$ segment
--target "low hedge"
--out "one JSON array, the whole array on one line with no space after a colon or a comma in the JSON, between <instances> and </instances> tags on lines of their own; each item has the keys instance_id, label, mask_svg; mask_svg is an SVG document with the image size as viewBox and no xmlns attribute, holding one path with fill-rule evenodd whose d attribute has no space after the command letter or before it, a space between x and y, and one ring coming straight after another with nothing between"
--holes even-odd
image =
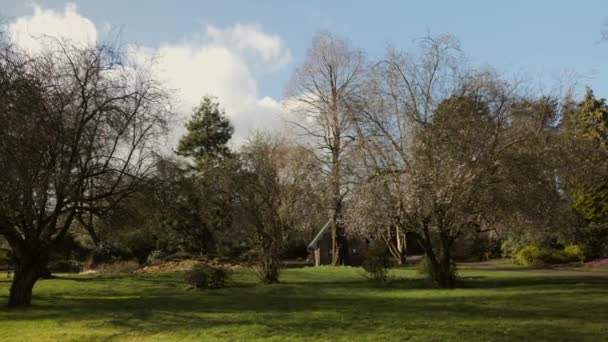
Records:
<instances>
[{"instance_id":1,"label":"low hedge","mask_svg":"<svg viewBox=\"0 0 608 342\"><path fill-rule=\"evenodd\" d=\"M524 266L541 266L567 263L571 262L582 261L584 260L584 249L579 245L572 245L568 246L563 250L552 248L547 248L531 245L523 248L518 251L515 256L515 263Z\"/></svg>"}]
</instances>

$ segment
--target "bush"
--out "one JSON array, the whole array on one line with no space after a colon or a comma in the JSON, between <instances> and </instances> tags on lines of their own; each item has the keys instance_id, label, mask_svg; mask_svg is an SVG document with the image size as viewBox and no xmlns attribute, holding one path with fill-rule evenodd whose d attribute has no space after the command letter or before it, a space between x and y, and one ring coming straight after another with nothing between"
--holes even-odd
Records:
<instances>
[{"instance_id":1,"label":"bush","mask_svg":"<svg viewBox=\"0 0 608 342\"><path fill-rule=\"evenodd\" d=\"M110 263L99 264L96 269L100 273L108 274L129 273L133 272L139 268L139 264L133 260L128 261L117 261Z\"/></svg>"},{"instance_id":2,"label":"bush","mask_svg":"<svg viewBox=\"0 0 608 342\"><path fill-rule=\"evenodd\" d=\"M584 252L581 246L575 245L568 246L565 250L560 250L553 248L543 248L531 245L523 248L517 252L515 259L515 263L519 265L539 267L548 265L559 264L582 260L584 257Z\"/></svg>"},{"instance_id":3,"label":"bush","mask_svg":"<svg viewBox=\"0 0 608 342\"><path fill-rule=\"evenodd\" d=\"M585 251L582 245L569 245L564 248L564 252L570 261L581 261L581 262L585 260Z\"/></svg>"},{"instance_id":4,"label":"bush","mask_svg":"<svg viewBox=\"0 0 608 342\"><path fill-rule=\"evenodd\" d=\"M602 224L592 223L584 229L581 236L579 240L583 244L585 253L585 257L589 260L608 256L608 224Z\"/></svg>"},{"instance_id":5,"label":"bush","mask_svg":"<svg viewBox=\"0 0 608 342\"><path fill-rule=\"evenodd\" d=\"M364 260L362 264L362 268L367 272L368 279L375 281L384 282L388 280L388 272L391 265L391 259L388 254L387 255L385 245L377 244L370 247L367 252Z\"/></svg>"},{"instance_id":6,"label":"bush","mask_svg":"<svg viewBox=\"0 0 608 342\"><path fill-rule=\"evenodd\" d=\"M521 248L515 255L514 263L518 265L527 266L536 266L539 261L539 256L541 252L541 247L531 245Z\"/></svg>"},{"instance_id":7,"label":"bush","mask_svg":"<svg viewBox=\"0 0 608 342\"><path fill-rule=\"evenodd\" d=\"M270 284L279 283L279 276L281 265L280 259L276 256L274 256L262 253L262 256L258 259L260 259L255 267L256 273L259 279L265 284Z\"/></svg>"},{"instance_id":8,"label":"bush","mask_svg":"<svg viewBox=\"0 0 608 342\"><path fill-rule=\"evenodd\" d=\"M226 284L230 277L230 273L228 269L220 266L215 266L204 264L196 264L193 268L185 273L185 282L199 289L214 289L226 287Z\"/></svg>"},{"instance_id":9,"label":"bush","mask_svg":"<svg viewBox=\"0 0 608 342\"><path fill-rule=\"evenodd\" d=\"M502 241L500 248L501 252L501 256L504 258L511 258L514 262L517 252L520 251L525 246L521 238L519 237L509 237Z\"/></svg>"}]
</instances>

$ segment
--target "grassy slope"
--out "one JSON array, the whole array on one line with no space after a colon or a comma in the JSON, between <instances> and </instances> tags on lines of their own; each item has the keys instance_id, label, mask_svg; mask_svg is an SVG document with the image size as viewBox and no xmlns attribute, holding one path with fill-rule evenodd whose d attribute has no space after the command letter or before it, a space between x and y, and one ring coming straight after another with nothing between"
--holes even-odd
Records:
<instances>
[{"instance_id":1,"label":"grassy slope","mask_svg":"<svg viewBox=\"0 0 608 342\"><path fill-rule=\"evenodd\" d=\"M35 305L27 309L8 309L0 306L0 341L26 341L169 340L330 340L350 341L371 340L450 341L512 340L591 341L608 340L608 277L557 276L526 271L462 270L465 288L454 290L429 289L410 269L395 272L396 280L388 286L374 286L362 280L360 270L352 268L305 268L287 270L282 274L283 284L268 286L256 285L252 274L244 271L237 273L234 286L227 289L208 291L186 290L178 274L140 275L117 277L76 276L40 281L35 288ZM0 282L0 301L5 302L9 284L4 278Z\"/></svg>"}]
</instances>

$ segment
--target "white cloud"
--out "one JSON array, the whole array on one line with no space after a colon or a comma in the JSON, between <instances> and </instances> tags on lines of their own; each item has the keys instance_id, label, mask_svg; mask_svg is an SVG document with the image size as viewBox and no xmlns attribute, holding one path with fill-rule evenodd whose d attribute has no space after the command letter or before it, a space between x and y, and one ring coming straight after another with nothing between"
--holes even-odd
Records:
<instances>
[{"instance_id":1,"label":"white cloud","mask_svg":"<svg viewBox=\"0 0 608 342\"><path fill-rule=\"evenodd\" d=\"M232 48L236 50L235 52L246 55L251 55L253 59L257 59L263 63L265 67L269 67L273 69L280 69L286 66L290 62L292 57L290 51L284 47L281 38L277 35L270 35L261 31L256 25L236 24L223 30L213 25L207 25L205 36L211 44Z\"/></svg>"},{"instance_id":2,"label":"white cloud","mask_svg":"<svg viewBox=\"0 0 608 342\"><path fill-rule=\"evenodd\" d=\"M166 43L157 48L131 46L127 49L129 54L136 59L154 59L157 77L176 93L181 120L171 135L171 143L175 144L178 138L184 131L183 124L203 96L210 95L217 96L220 102L235 125L236 130L234 139L237 144L243 140L252 129L266 128L277 129L282 125L283 108L280 102L270 97L262 97L259 92L256 75L265 72L275 72L285 67L291 61L291 54L278 35L265 33L257 25L237 24L224 28L208 24L201 33L190 34L191 39L177 43ZM25 48L35 51L42 49L36 36L49 35L69 39L79 43L95 42L98 38L97 29L92 21L80 15L74 5L67 5L62 14L35 6L33 15L19 18L9 24L8 31L13 40Z\"/></svg>"},{"instance_id":3,"label":"white cloud","mask_svg":"<svg viewBox=\"0 0 608 342\"><path fill-rule=\"evenodd\" d=\"M68 39L78 44L88 44L96 42L98 38L98 32L93 22L78 13L77 8L74 4L68 4L62 13L42 8L37 5L33 5L33 15L20 17L10 23L7 28L8 35L23 48L32 53L39 53L49 42L47 38L51 37L56 38Z\"/></svg>"}]
</instances>

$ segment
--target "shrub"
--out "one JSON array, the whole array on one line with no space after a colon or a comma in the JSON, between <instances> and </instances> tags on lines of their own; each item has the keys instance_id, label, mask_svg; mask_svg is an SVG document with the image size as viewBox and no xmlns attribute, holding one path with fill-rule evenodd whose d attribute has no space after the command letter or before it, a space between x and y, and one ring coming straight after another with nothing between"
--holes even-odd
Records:
<instances>
[{"instance_id":1,"label":"shrub","mask_svg":"<svg viewBox=\"0 0 608 342\"><path fill-rule=\"evenodd\" d=\"M541 251L541 247L531 245L521 248L515 255L514 263L519 265L526 266L533 266L537 265Z\"/></svg>"},{"instance_id":2,"label":"shrub","mask_svg":"<svg viewBox=\"0 0 608 342\"><path fill-rule=\"evenodd\" d=\"M561 264L569 262L570 260L564 251L552 248L542 248L538 255L538 259L535 263L540 266L545 265Z\"/></svg>"},{"instance_id":3,"label":"shrub","mask_svg":"<svg viewBox=\"0 0 608 342\"><path fill-rule=\"evenodd\" d=\"M521 238L519 237L509 237L502 241L500 248L501 252L501 256L504 258L511 258L514 262L517 252L525 246Z\"/></svg>"},{"instance_id":4,"label":"shrub","mask_svg":"<svg viewBox=\"0 0 608 342\"><path fill-rule=\"evenodd\" d=\"M133 260L128 261L117 261L110 263L106 263L98 265L96 269L99 273L110 274L127 273L131 273L139 268L139 264Z\"/></svg>"},{"instance_id":5,"label":"shrub","mask_svg":"<svg viewBox=\"0 0 608 342\"><path fill-rule=\"evenodd\" d=\"M580 238L580 243L581 241L584 247L585 255L586 259L592 259L604 257L608 256L608 224L602 224L592 223L584 229Z\"/></svg>"},{"instance_id":6,"label":"shrub","mask_svg":"<svg viewBox=\"0 0 608 342\"><path fill-rule=\"evenodd\" d=\"M273 284L279 282L279 276L281 265L280 259L276 256L265 254L263 253L260 259L255 267L256 273L259 279L265 284Z\"/></svg>"},{"instance_id":7,"label":"shrub","mask_svg":"<svg viewBox=\"0 0 608 342\"><path fill-rule=\"evenodd\" d=\"M581 262L585 260L585 251L582 245L569 245L564 248L564 252L570 261L581 261Z\"/></svg>"},{"instance_id":8,"label":"shrub","mask_svg":"<svg viewBox=\"0 0 608 342\"><path fill-rule=\"evenodd\" d=\"M190 271L185 272L185 282L197 288L216 289L225 287L230 277L230 273L228 269L220 266L215 266L204 264L195 264Z\"/></svg>"},{"instance_id":9,"label":"shrub","mask_svg":"<svg viewBox=\"0 0 608 342\"><path fill-rule=\"evenodd\" d=\"M515 261L516 264L524 266L534 266L536 267L548 265L559 264L581 260L584 256L584 252L581 246L575 245L568 246L565 250L560 250L553 248L543 248L531 245L523 248L516 254Z\"/></svg>"},{"instance_id":10,"label":"shrub","mask_svg":"<svg viewBox=\"0 0 608 342\"><path fill-rule=\"evenodd\" d=\"M380 282L384 282L388 280L388 272L391 265L391 259L388 254L387 255L385 245L377 244L370 247L367 252L364 260L362 264L362 268L366 271L368 279Z\"/></svg>"}]
</instances>

